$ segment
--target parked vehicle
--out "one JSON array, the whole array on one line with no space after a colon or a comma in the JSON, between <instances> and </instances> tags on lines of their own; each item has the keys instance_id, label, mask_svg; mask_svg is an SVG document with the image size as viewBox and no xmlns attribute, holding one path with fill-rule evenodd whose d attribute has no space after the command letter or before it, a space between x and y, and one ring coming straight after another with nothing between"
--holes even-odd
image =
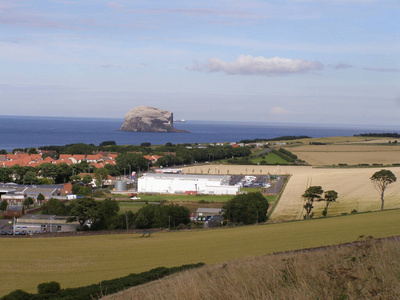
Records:
<instances>
[{"instance_id":1,"label":"parked vehicle","mask_svg":"<svg viewBox=\"0 0 400 300\"><path fill-rule=\"evenodd\" d=\"M26 235L27 233L27 231L26 230L22 230L21 233L21 235Z\"/></svg>"},{"instance_id":2,"label":"parked vehicle","mask_svg":"<svg viewBox=\"0 0 400 300\"><path fill-rule=\"evenodd\" d=\"M7 231L5 230L1 230L1 235L7 235Z\"/></svg>"},{"instance_id":3,"label":"parked vehicle","mask_svg":"<svg viewBox=\"0 0 400 300\"><path fill-rule=\"evenodd\" d=\"M13 230L11 229L7 231L8 236L9 235L13 235Z\"/></svg>"}]
</instances>

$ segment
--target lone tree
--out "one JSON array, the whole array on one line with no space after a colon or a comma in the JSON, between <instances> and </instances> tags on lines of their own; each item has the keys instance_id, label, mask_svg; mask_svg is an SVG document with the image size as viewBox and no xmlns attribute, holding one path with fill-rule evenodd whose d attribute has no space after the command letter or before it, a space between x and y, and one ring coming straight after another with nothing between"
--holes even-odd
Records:
<instances>
[{"instance_id":1,"label":"lone tree","mask_svg":"<svg viewBox=\"0 0 400 300\"><path fill-rule=\"evenodd\" d=\"M322 213L324 217L325 216L326 216L328 211L328 207L330 203L335 202L336 202L337 198L338 198L338 194L337 192L333 190L328 190L330 191L326 191L323 199L320 200L327 202L325 208Z\"/></svg>"},{"instance_id":2,"label":"lone tree","mask_svg":"<svg viewBox=\"0 0 400 300\"><path fill-rule=\"evenodd\" d=\"M303 197L305 203L303 207L305 208L306 212L305 219L310 219L314 201L318 201L323 197L321 197L324 191L322 190L321 186L310 186L305 192L302 196L302 199Z\"/></svg>"},{"instance_id":3,"label":"lone tree","mask_svg":"<svg viewBox=\"0 0 400 300\"><path fill-rule=\"evenodd\" d=\"M381 210L385 209L384 208L384 193L388 185L394 182L396 182L396 176L389 170L387 170L383 169L379 171L374 173L370 179L372 180L375 186L381 197Z\"/></svg>"}]
</instances>

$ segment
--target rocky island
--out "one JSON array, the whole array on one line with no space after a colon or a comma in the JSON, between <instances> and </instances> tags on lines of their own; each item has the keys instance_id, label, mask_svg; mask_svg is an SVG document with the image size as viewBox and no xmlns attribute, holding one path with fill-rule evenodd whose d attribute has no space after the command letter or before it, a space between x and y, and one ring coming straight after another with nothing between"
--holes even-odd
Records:
<instances>
[{"instance_id":1,"label":"rocky island","mask_svg":"<svg viewBox=\"0 0 400 300\"><path fill-rule=\"evenodd\" d=\"M157 108L146 106L140 106L131 110L125 115L125 119L123 124L120 130L124 131L145 132L188 132L186 131L177 129L173 127L173 113L169 111L164 110Z\"/></svg>"}]
</instances>

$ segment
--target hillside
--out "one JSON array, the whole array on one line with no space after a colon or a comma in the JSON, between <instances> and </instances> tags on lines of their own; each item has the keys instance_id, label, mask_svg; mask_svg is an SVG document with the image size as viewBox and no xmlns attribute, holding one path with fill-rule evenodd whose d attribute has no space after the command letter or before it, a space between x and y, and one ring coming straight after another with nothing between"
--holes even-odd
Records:
<instances>
[{"instance_id":1,"label":"hillside","mask_svg":"<svg viewBox=\"0 0 400 300\"><path fill-rule=\"evenodd\" d=\"M364 242L357 242L350 245L335 246L325 248L240 259L226 263L203 267L199 269L187 271L141 286L137 287L103 298L107 300L144 299L267 299L294 299L298 300L307 299L400 299L400 238L382 240L368 239Z\"/></svg>"}]
</instances>

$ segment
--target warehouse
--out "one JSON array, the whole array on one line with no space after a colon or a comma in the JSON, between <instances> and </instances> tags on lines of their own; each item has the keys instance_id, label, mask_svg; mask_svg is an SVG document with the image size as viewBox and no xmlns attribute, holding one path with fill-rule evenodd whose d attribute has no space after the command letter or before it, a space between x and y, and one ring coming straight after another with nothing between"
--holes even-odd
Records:
<instances>
[{"instance_id":1,"label":"warehouse","mask_svg":"<svg viewBox=\"0 0 400 300\"><path fill-rule=\"evenodd\" d=\"M174 194L197 194L220 195L236 195L240 190L240 185L230 185L231 176L227 175L198 175L176 174L161 174L147 173L138 179L138 193L151 193Z\"/></svg>"},{"instance_id":2,"label":"warehouse","mask_svg":"<svg viewBox=\"0 0 400 300\"><path fill-rule=\"evenodd\" d=\"M17 219L17 222L15 226L15 230L24 230L34 232L67 232L76 231L79 226L79 221L68 222L69 216L44 215L40 214L27 214Z\"/></svg>"}]
</instances>

